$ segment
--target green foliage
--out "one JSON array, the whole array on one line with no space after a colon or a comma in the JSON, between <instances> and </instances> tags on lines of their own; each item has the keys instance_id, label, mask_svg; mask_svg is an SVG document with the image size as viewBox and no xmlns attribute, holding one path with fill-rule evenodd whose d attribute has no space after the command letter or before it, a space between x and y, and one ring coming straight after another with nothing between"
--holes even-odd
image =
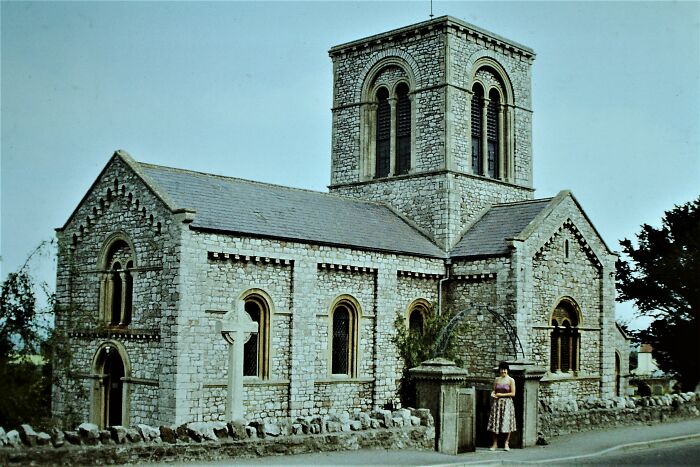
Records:
<instances>
[{"instance_id":1,"label":"green foliage","mask_svg":"<svg viewBox=\"0 0 700 467\"><path fill-rule=\"evenodd\" d=\"M700 329L699 322L700 302L700 233L700 198L664 213L661 229L644 224L637 236L637 247L627 238L620 242L624 253L629 257L630 262L619 260L617 266L618 301L633 301L641 314L655 318L649 328L634 333L638 341L653 344L653 356L662 370L677 377L685 390L693 390L700 380L700 364L696 356L700 354Z\"/></svg>"},{"instance_id":2,"label":"green foliage","mask_svg":"<svg viewBox=\"0 0 700 467\"><path fill-rule=\"evenodd\" d=\"M391 340L396 347L403 364L403 370L398 390L401 402L404 407L415 407L415 385L410 376L408 370L418 366L423 362L434 357L439 347L444 346L444 350L440 356L455 361L458 367L464 364L458 350L458 338L468 328L465 319L454 328L452 333L443 335L447 340L443 345L439 344L438 339L449 322L456 314L450 309L441 314L437 313L437 309L434 305L432 312L425 316L422 333L408 328L404 314L398 311L394 323L396 331Z\"/></svg>"},{"instance_id":3,"label":"green foliage","mask_svg":"<svg viewBox=\"0 0 700 467\"><path fill-rule=\"evenodd\" d=\"M32 279L25 270L10 273L0 288L0 364L8 362L11 358L17 355L30 355L37 351L38 337L38 326L36 318L39 313Z\"/></svg>"}]
</instances>

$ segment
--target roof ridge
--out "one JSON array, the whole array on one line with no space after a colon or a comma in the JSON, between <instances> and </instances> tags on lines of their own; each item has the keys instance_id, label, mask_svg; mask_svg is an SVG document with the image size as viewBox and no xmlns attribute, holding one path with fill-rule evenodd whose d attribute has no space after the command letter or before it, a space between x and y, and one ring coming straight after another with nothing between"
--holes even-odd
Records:
<instances>
[{"instance_id":1,"label":"roof ridge","mask_svg":"<svg viewBox=\"0 0 700 467\"><path fill-rule=\"evenodd\" d=\"M533 204L543 202L549 202L555 197L549 197L547 198L540 198L528 200L515 201L511 202L497 203L492 206L492 208L504 206L509 206L525 204Z\"/></svg>"},{"instance_id":2,"label":"roof ridge","mask_svg":"<svg viewBox=\"0 0 700 467\"><path fill-rule=\"evenodd\" d=\"M302 192L331 197L338 199L364 204L370 204L387 208L386 204L378 201L368 200L348 197L329 192L325 192L306 188L293 187L274 183L252 180L244 178L217 174L193 170L167 166L145 162L135 161L139 166L147 168L163 169L174 172L179 173L200 175L225 180L243 182L252 185L271 187L292 191Z\"/></svg>"}]
</instances>

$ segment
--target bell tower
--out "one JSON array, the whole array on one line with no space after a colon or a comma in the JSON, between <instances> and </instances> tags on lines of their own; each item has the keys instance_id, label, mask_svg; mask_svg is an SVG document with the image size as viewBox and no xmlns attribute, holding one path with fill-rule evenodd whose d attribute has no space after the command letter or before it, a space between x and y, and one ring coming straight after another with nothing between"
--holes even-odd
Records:
<instances>
[{"instance_id":1,"label":"bell tower","mask_svg":"<svg viewBox=\"0 0 700 467\"><path fill-rule=\"evenodd\" d=\"M345 196L385 202L431 234L440 246L449 250L484 209L493 204L532 199L531 108L530 69L535 56L531 49L449 16L445 16L333 47L329 52L333 62L334 83L333 100L331 192Z\"/></svg>"}]
</instances>

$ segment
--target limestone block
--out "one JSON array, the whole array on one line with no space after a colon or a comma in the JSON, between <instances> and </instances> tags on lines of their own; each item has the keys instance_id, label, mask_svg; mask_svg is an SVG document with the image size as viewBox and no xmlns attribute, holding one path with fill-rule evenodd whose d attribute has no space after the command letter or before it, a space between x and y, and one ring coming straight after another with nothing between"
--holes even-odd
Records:
<instances>
[{"instance_id":1,"label":"limestone block","mask_svg":"<svg viewBox=\"0 0 700 467\"><path fill-rule=\"evenodd\" d=\"M171 444L175 444L177 441L177 435L176 431L172 428L167 426L160 426L159 431L160 437L162 441Z\"/></svg>"},{"instance_id":2,"label":"limestone block","mask_svg":"<svg viewBox=\"0 0 700 467\"><path fill-rule=\"evenodd\" d=\"M413 410L412 415L418 417L421 421L421 425L430 427L434 425L434 420L432 415L429 409L422 408Z\"/></svg>"},{"instance_id":3,"label":"limestone block","mask_svg":"<svg viewBox=\"0 0 700 467\"><path fill-rule=\"evenodd\" d=\"M33 447L37 445L37 434L30 425L26 424L22 424L18 429L21 441L27 446Z\"/></svg>"},{"instance_id":4,"label":"limestone block","mask_svg":"<svg viewBox=\"0 0 700 467\"><path fill-rule=\"evenodd\" d=\"M39 432L36 436L35 443L36 445L41 446L49 444L51 438L50 437L47 433L43 432Z\"/></svg>"},{"instance_id":5,"label":"limestone block","mask_svg":"<svg viewBox=\"0 0 700 467\"><path fill-rule=\"evenodd\" d=\"M62 431L58 429L51 429L50 432L51 438L51 442L54 447L61 447L65 445L65 437L63 431Z\"/></svg>"},{"instance_id":6,"label":"limestone block","mask_svg":"<svg viewBox=\"0 0 700 467\"><path fill-rule=\"evenodd\" d=\"M369 415L365 412L361 412L356 415L356 418L361 424L362 429L366 429L370 428L370 423L371 419Z\"/></svg>"},{"instance_id":7,"label":"limestone block","mask_svg":"<svg viewBox=\"0 0 700 467\"><path fill-rule=\"evenodd\" d=\"M393 417L392 420L392 426L399 427L403 427L404 425L404 419L401 417Z\"/></svg>"},{"instance_id":8,"label":"limestone block","mask_svg":"<svg viewBox=\"0 0 700 467\"><path fill-rule=\"evenodd\" d=\"M327 424L327 431L330 433L338 432L342 430L342 425L340 422L334 421L328 421Z\"/></svg>"},{"instance_id":9,"label":"limestone block","mask_svg":"<svg viewBox=\"0 0 700 467\"><path fill-rule=\"evenodd\" d=\"M392 418L396 418L398 417L403 419L403 424L402 426L407 424L410 423L411 411L407 409L399 409L392 412Z\"/></svg>"},{"instance_id":10,"label":"limestone block","mask_svg":"<svg viewBox=\"0 0 700 467\"><path fill-rule=\"evenodd\" d=\"M21 446L21 440L19 432L16 430L12 430L7 433L7 441L9 446L14 447L16 448Z\"/></svg>"},{"instance_id":11,"label":"limestone block","mask_svg":"<svg viewBox=\"0 0 700 467\"><path fill-rule=\"evenodd\" d=\"M134 443L140 442L143 441L143 438L137 429L129 427L130 428L126 428L126 438L129 442Z\"/></svg>"},{"instance_id":12,"label":"limestone block","mask_svg":"<svg viewBox=\"0 0 700 467\"><path fill-rule=\"evenodd\" d=\"M142 437L143 437L144 441L149 442L154 440L160 437L160 433L158 429L145 424L137 424L137 428Z\"/></svg>"},{"instance_id":13,"label":"limestone block","mask_svg":"<svg viewBox=\"0 0 700 467\"><path fill-rule=\"evenodd\" d=\"M420 426L421 422L420 418L413 416L410 417L411 425L414 426Z\"/></svg>"},{"instance_id":14,"label":"limestone block","mask_svg":"<svg viewBox=\"0 0 700 467\"><path fill-rule=\"evenodd\" d=\"M300 435L304 434L303 431L303 425L299 423L296 423L292 425L292 431L293 435Z\"/></svg>"},{"instance_id":15,"label":"limestone block","mask_svg":"<svg viewBox=\"0 0 700 467\"><path fill-rule=\"evenodd\" d=\"M99 433L99 440L101 444L114 444L114 442L111 438L111 434L109 430L100 430Z\"/></svg>"},{"instance_id":16,"label":"limestone block","mask_svg":"<svg viewBox=\"0 0 700 467\"><path fill-rule=\"evenodd\" d=\"M358 420L354 420L350 422L349 425L351 431L358 431L363 429L362 423Z\"/></svg>"},{"instance_id":17,"label":"limestone block","mask_svg":"<svg viewBox=\"0 0 700 467\"><path fill-rule=\"evenodd\" d=\"M250 438L257 438L257 431L255 427L248 425L246 425L245 428L247 437Z\"/></svg>"},{"instance_id":18,"label":"limestone block","mask_svg":"<svg viewBox=\"0 0 700 467\"><path fill-rule=\"evenodd\" d=\"M266 436L275 437L280 436L281 432L281 431L280 427L276 424L270 423L264 423L263 425L263 429Z\"/></svg>"},{"instance_id":19,"label":"limestone block","mask_svg":"<svg viewBox=\"0 0 700 467\"><path fill-rule=\"evenodd\" d=\"M193 422L187 424L188 434L196 441L200 442L204 440L216 441L217 438L214 432L213 428L209 422Z\"/></svg>"},{"instance_id":20,"label":"limestone block","mask_svg":"<svg viewBox=\"0 0 700 467\"><path fill-rule=\"evenodd\" d=\"M249 438L246 432L246 420L235 420L228 423L227 426L229 435L232 439L237 440Z\"/></svg>"},{"instance_id":21,"label":"limestone block","mask_svg":"<svg viewBox=\"0 0 700 467\"><path fill-rule=\"evenodd\" d=\"M7 444L7 435L3 427L0 427L0 446L3 446Z\"/></svg>"},{"instance_id":22,"label":"limestone block","mask_svg":"<svg viewBox=\"0 0 700 467\"><path fill-rule=\"evenodd\" d=\"M220 439L228 437L228 431L227 426L225 423L217 421L212 421L214 422L209 422L215 435L217 439Z\"/></svg>"},{"instance_id":23,"label":"limestone block","mask_svg":"<svg viewBox=\"0 0 700 467\"><path fill-rule=\"evenodd\" d=\"M76 445L80 445L81 443L81 438L77 431L65 431L63 432L65 441L66 441L71 444Z\"/></svg>"},{"instance_id":24,"label":"limestone block","mask_svg":"<svg viewBox=\"0 0 700 467\"><path fill-rule=\"evenodd\" d=\"M83 443L89 445L97 445L99 438L99 431L97 425L90 423L83 423L78 426L78 432Z\"/></svg>"},{"instance_id":25,"label":"limestone block","mask_svg":"<svg viewBox=\"0 0 700 467\"><path fill-rule=\"evenodd\" d=\"M379 429L381 426L381 422L378 420L374 418L371 418L370 421L370 428L373 429Z\"/></svg>"}]
</instances>

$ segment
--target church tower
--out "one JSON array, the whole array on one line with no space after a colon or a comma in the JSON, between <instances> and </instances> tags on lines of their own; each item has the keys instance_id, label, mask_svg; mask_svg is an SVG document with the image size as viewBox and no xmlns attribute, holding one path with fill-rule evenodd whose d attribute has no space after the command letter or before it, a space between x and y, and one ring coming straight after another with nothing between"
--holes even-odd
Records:
<instances>
[{"instance_id":1,"label":"church tower","mask_svg":"<svg viewBox=\"0 0 700 467\"><path fill-rule=\"evenodd\" d=\"M334 83L333 100L331 192L339 195L386 202L433 236L441 248L450 249L485 209L496 203L532 199L531 108L531 66L535 56L531 49L449 16L444 16L424 22L333 47L329 52L333 62Z\"/></svg>"}]
</instances>

